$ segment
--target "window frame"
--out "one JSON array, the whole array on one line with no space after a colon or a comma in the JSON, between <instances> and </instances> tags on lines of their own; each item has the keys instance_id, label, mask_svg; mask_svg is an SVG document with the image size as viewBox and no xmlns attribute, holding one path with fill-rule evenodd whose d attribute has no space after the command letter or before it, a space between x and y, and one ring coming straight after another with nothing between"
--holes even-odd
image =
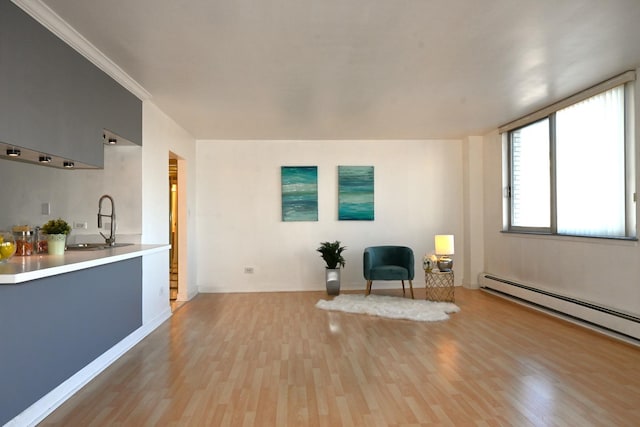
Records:
<instances>
[{"instance_id":1,"label":"window frame","mask_svg":"<svg viewBox=\"0 0 640 427\"><path fill-rule=\"evenodd\" d=\"M637 240L636 213L636 179L635 156L635 113L634 109L635 101L635 72L629 71L527 116L510 123L499 128L503 142L503 152L506 157L503 162L504 168L503 179L504 185L503 232L603 239L626 240ZM556 112L565 108L624 84L624 154L625 176L625 236L606 236L575 234L558 233L557 226L557 211L556 172L557 168L556 149ZM512 133L516 131L545 119L549 119L549 172L550 184L549 227L519 226L513 226L513 166L514 162Z\"/></svg>"},{"instance_id":2,"label":"window frame","mask_svg":"<svg viewBox=\"0 0 640 427\"><path fill-rule=\"evenodd\" d=\"M511 130L507 133L508 173L507 197L508 199L507 208L508 214L507 225L509 231L523 233L550 234L552 233L554 205L554 199L553 195L554 191L553 170L555 170L552 160L552 153L554 149L552 142L554 139L552 135L552 125L553 121L549 115L538 119L527 124ZM549 227L521 226L517 226L513 225L514 220L513 197L512 190L514 186L514 161L513 138L513 133L525 127L544 121L548 119L549 125L549 162L550 185L549 192L550 198Z\"/></svg>"}]
</instances>

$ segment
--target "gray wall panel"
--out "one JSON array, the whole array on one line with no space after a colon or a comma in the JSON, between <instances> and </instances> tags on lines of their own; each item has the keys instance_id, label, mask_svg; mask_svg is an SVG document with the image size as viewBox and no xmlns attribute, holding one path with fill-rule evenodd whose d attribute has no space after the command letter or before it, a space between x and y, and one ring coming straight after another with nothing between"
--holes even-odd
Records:
<instances>
[{"instance_id":1,"label":"gray wall panel","mask_svg":"<svg viewBox=\"0 0 640 427\"><path fill-rule=\"evenodd\" d=\"M0 285L0 386L0 425L4 424L84 367L142 325L142 258L137 258L33 281L18 285Z\"/></svg>"}]
</instances>

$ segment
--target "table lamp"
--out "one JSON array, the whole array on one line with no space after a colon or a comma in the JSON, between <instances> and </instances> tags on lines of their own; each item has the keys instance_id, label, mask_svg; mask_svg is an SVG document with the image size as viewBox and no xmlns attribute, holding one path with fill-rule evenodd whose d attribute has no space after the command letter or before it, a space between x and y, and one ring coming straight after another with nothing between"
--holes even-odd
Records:
<instances>
[{"instance_id":1,"label":"table lamp","mask_svg":"<svg viewBox=\"0 0 640 427\"><path fill-rule=\"evenodd\" d=\"M437 263L439 270L443 272L447 272L451 271L453 264L453 259L449 256L454 254L454 235L435 235L435 252L439 257Z\"/></svg>"}]
</instances>

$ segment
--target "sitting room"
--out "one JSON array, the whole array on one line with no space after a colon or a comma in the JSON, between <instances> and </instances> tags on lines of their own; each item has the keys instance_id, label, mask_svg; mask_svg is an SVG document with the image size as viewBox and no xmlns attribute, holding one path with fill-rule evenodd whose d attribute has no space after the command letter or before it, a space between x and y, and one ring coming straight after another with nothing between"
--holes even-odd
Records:
<instances>
[{"instance_id":1,"label":"sitting room","mask_svg":"<svg viewBox=\"0 0 640 427\"><path fill-rule=\"evenodd\" d=\"M172 245L171 252L142 259L138 329L62 381L17 402L13 398L39 379L32 373L49 365L4 367L27 371L21 384L0 384L0 423L10 426L137 425L216 426L409 426L417 425L632 426L640 420L640 249L638 241L639 130L640 2L626 0L541 2L449 0L395 2L341 1L204 2L64 0L4 0L3 8L33 21L133 94L141 104L141 143L107 159L108 171L56 171L1 156L0 178L37 189L31 197L5 190L0 230L27 220L42 222L41 200L54 192L79 205L89 180L101 189L117 179L122 196L117 197L120 233L134 227L141 244ZM6 71L0 60L0 75L7 89L25 86L26 114L40 109L27 75ZM86 231L85 211L95 216L95 197L90 208L53 205L53 215L66 216L76 236ZM381 299L401 304L400 313L339 310L329 304L346 298L368 306ZM20 54L7 13L0 15L0 53ZM340 242L342 261L331 275L317 249L322 242ZM437 316L423 316L434 303L444 307ZM16 123L0 126L0 143ZM447 240L447 249L438 247L436 235ZM113 306L114 318L130 307ZM392 256L379 248L403 248ZM28 261L15 255L6 265Z\"/></svg>"}]
</instances>

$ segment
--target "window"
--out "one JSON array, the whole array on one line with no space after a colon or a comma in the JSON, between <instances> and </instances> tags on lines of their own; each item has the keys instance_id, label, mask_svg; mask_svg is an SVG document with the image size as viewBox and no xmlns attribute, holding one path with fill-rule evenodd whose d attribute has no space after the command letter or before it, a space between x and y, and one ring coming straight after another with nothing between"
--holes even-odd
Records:
<instances>
[{"instance_id":1,"label":"window","mask_svg":"<svg viewBox=\"0 0 640 427\"><path fill-rule=\"evenodd\" d=\"M550 225L550 166L549 119L540 121L510 132L511 152L511 187L512 209L511 226L516 227L535 229L548 229Z\"/></svg>"},{"instance_id":2,"label":"window","mask_svg":"<svg viewBox=\"0 0 640 427\"><path fill-rule=\"evenodd\" d=\"M633 87L626 81L621 84L573 100L534 116L533 120L521 121L507 130L509 179L507 191L508 209L508 231L521 232L535 232L564 235L615 238L635 238L635 183L633 141L631 129L632 117L628 109Z\"/></svg>"}]
</instances>

